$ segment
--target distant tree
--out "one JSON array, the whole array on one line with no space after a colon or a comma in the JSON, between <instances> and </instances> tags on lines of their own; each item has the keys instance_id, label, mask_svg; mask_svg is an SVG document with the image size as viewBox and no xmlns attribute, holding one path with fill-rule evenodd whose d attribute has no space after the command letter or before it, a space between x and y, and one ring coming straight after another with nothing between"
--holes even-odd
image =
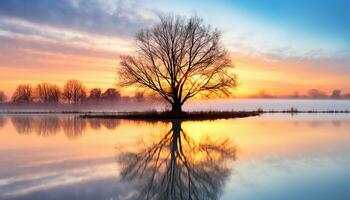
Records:
<instances>
[{"instance_id":1,"label":"distant tree","mask_svg":"<svg viewBox=\"0 0 350 200\"><path fill-rule=\"evenodd\" d=\"M341 90L337 89L335 90L333 90L331 97L336 99L341 98Z\"/></svg>"},{"instance_id":2,"label":"distant tree","mask_svg":"<svg viewBox=\"0 0 350 200\"><path fill-rule=\"evenodd\" d=\"M185 19L180 17L160 17L160 23L149 29L143 30L137 34L136 40L137 44L137 52L136 56L121 56L121 67L119 71L120 85L125 86L135 85L153 91L159 95L172 106L172 112L182 112L182 105L189 99L199 94L209 96L215 94L231 95L231 89L237 86L236 76L232 72L233 66L226 50L221 43L221 33L217 30L210 27L204 24L202 19L195 17L189 19Z\"/></svg>"},{"instance_id":3,"label":"distant tree","mask_svg":"<svg viewBox=\"0 0 350 200\"><path fill-rule=\"evenodd\" d=\"M311 98L324 98L328 96L323 92L317 89L310 89L308 92L308 96Z\"/></svg>"},{"instance_id":4,"label":"distant tree","mask_svg":"<svg viewBox=\"0 0 350 200\"><path fill-rule=\"evenodd\" d=\"M145 97L143 92L136 92L134 96L135 101L137 102L141 102L145 101Z\"/></svg>"},{"instance_id":5,"label":"distant tree","mask_svg":"<svg viewBox=\"0 0 350 200\"><path fill-rule=\"evenodd\" d=\"M18 86L12 96L12 102L15 103L29 103L33 102L34 98L34 92L32 86L28 84L22 84Z\"/></svg>"},{"instance_id":6,"label":"distant tree","mask_svg":"<svg viewBox=\"0 0 350 200\"><path fill-rule=\"evenodd\" d=\"M264 90L260 90L258 96L260 98L274 98L276 97L269 94Z\"/></svg>"},{"instance_id":7,"label":"distant tree","mask_svg":"<svg viewBox=\"0 0 350 200\"><path fill-rule=\"evenodd\" d=\"M53 84L47 83L44 82L37 85L36 90L36 95L39 101L43 103L58 103L61 95L61 92L58 86Z\"/></svg>"},{"instance_id":8,"label":"distant tree","mask_svg":"<svg viewBox=\"0 0 350 200\"><path fill-rule=\"evenodd\" d=\"M295 98L299 98L300 96L299 92L298 91L294 91L293 95L290 97Z\"/></svg>"},{"instance_id":9,"label":"distant tree","mask_svg":"<svg viewBox=\"0 0 350 200\"><path fill-rule=\"evenodd\" d=\"M90 94L88 98L88 99L92 101L97 102L101 99L102 92L100 88L93 88L95 89L91 89L89 94Z\"/></svg>"},{"instance_id":10,"label":"distant tree","mask_svg":"<svg viewBox=\"0 0 350 200\"><path fill-rule=\"evenodd\" d=\"M4 92L2 91L0 91L0 103L4 103L7 99L7 98Z\"/></svg>"},{"instance_id":11,"label":"distant tree","mask_svg":"<svg viewBox=\"0 0 350 200\"><path fill-rule=\"evenodd\" d=\"M63 93L63 95L62 93L64 99L70 104L75 104L82 103L83 101L86 97L86 90L82 83L80 81L76 80L68 80L64 86Z\"/></svg>"},{"instance_id":12,"label":"distant tree","mask_svg":"<svg viewBox=\"0 0 350 200\"><path fill-rule=\"evenodd\" d=\"M114 88L108 88L102 95L102 99L106 101L113 102L114 102L120 99L121 95L120 95L119 91L118 91Z\"/></svg>"}]
</instances>

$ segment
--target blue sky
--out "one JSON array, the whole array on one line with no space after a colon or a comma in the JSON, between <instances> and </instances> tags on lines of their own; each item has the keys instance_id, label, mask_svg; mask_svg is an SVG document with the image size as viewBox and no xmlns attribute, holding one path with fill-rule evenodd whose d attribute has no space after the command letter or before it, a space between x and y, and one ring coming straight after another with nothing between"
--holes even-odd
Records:
<instances>
[{"instance_id":1,"label":"blue sky","mask_svg":"<svg viewBox=\"0 0 350 200\"><path fill-rule=\"evenodd\" d=\"M312 34L335 38L336 40L349 42L350 38L350 1L346 0L323 0L315 1L295 0L291 1L269 0L259 1L248 0L244 1L227 1L227 5L235 7L247 12L248 13L257 17L261 17L263 20L278 24L282 27L289 27L301 30Z\"/></svg>"}]
</instances>

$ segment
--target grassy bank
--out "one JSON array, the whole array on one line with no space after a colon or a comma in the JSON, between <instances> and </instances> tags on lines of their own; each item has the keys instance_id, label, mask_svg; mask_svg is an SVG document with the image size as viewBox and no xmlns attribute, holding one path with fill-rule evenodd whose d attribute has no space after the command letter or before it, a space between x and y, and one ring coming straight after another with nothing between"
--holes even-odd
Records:
<instances>
[{"instance_id":1,"label":"grassy bank","mask_svg":"<svg viewBox=\"0 0 350 200\"><path fill-rule=\"evenodd\" d=\"M153 116L177 116L181 117L190 116L194 117L203 116L209 117L209 115L215 116L219 115L220 116L227 116L238 115L238 116L255 113L284 113L288 114L309 113L321 114L324 113L332 113L336 114L341 113L349 113L350 115L350 110L299 110L293 108L285 110L265 110L259 109L255 111L200 111L188 112L174 115L173 113L167 112L146 111L142 112L132 112L110 111L97 111L83 110L85 111L77 110L0 110L0 114L77 114L96 117L99 116L118 116L122 115L123 116L127 115L134 116L141 116L143 117L148 115Z\"/></svg>"},{"instance_id":2,"label":"grassy bank","mask_svg":"<svg viewBox=\"0 0 350 200\"><path fill-rule=\"evenodd\" d=\"M176 119L185 120L213 120L218 119L241 118L246 117L257 116L261 114L261 113L257 111L250 111L252 112L244 111L210 111L206 112L190 112L182 113L160 112L135 112L131 113L109 114L84 114L79 117L86 118L93 118L116 119L122 119L143 120L155 120L164 121Z\"/></svg>"}]
</instances>

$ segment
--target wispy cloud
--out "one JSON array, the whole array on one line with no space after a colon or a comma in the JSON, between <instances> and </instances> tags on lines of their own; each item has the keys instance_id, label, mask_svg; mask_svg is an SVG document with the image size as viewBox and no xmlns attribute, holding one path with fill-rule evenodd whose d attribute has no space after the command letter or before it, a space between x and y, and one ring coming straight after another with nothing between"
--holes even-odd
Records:
<instances>
[{"instance_id":1,"label":"wispy cloud","mask_svg":"<svg viewBox=\"0 0 350 200\"><path fill-rule=\"evenodd\" d=\"M114 0L116 1L90 0L63 0L57 1L37 0L33 1L19 0L12 0L10 1L0 1L0 16L12 19L19 19L44 25L62 28L69 30L112 36L121 36L128 37L133 34L142 27L153 22L153 12L142 7L138 0L128 1Z\"/></svg>"}]
</instances>

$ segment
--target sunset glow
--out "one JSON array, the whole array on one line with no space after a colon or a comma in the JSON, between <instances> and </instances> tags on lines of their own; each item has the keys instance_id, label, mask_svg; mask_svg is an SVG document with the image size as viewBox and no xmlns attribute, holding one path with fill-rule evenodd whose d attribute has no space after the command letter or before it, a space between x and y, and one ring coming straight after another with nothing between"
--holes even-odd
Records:
<instances>
[{"instance_id":1,"label":"sunset glow","mask_svg":"<svg viewBox=\"0 0 350 200\"><path fill-rule=\"evenodd\" d=\"M252 1L223 1L219 3L212 1L181 1L175 5L170 1L141 1L137 0L125 1L112 0L106 1L81 1L77 0L51 1L29 1L14 0L0 2L0 87L10 97L18 84L25 83L35 84L46 81L62 86L68 79L80 79L88 88L99 87L104 88L115 87L118 77L116 72L119 66L119 55L133 53L135 45L133 38L136 32L157 22L158 13L168 13L185 16L198 15L214 27L218 27L223 33L223 45L228 49L236 69L240 84L233 95L237 97L252 96L264 91L270 95L291 95L296 92L305 94L311 89L318 89L329 94L335 89L339 89L344 93L350 93L349 79L350 59L349 49L350 43L349 2L344 0L322 1L316 5L299 0L285 2L270 0L264 3L253 4ZM125 94L132 94L133 90L121 90Z\"/></svg>"}]
</instances>

